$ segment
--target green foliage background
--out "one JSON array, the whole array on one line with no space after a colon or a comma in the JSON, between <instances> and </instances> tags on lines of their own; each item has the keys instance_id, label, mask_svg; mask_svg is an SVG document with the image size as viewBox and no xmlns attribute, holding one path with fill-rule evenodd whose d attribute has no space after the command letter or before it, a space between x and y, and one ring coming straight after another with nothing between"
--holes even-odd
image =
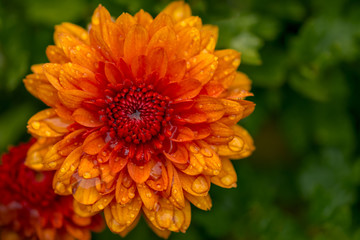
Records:
<instances>
[{"instance_id":1,"label":"green foliage background","mask_svg":"<svg viewBox=\"0 0 360 240\"><path fill-rule=\"evenodd\" d=\"M254 137L257 149L251 158L235 161L238 176L238 188L229 190L212 186L213 209L206 213L193 207L192 224L186 234L171 234L171 240L183 239L276 240L300 239L333 240L360 239L360 154L359 150L360 124L360 2L356 0L225 0L191 0L190 4L194 14L200 16L204 22L220 26L220 36L217 49L234 48L243 53L242 62L239 70L248 74L253 81L253 100L257 105L255 112L242 122ZM29 72L32 64L46 62L45 52L46 46L53 43L52 37L54 25L67 21L86 27L93 11L100 2L96 0L64 0L60 1L38 0L0 0L0 151L5 151L8 145L13 145L28 138L26 134L26 122L31 115L45 106L27 93L21 79ZM154 16L169 2L164 0L104 0L102 3L114 17L125 11L133 14L142 8ZM158 239L142 220L138 226L125 239ZM121 238L108 231L94 235L93 239L117 239Z\"/></svg>"}]
</instances>

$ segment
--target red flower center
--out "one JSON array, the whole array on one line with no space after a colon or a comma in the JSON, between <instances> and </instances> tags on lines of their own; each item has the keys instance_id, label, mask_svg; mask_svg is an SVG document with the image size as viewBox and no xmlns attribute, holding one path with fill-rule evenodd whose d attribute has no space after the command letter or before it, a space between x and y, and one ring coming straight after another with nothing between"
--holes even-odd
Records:
<instances>
[{"instance_id":1,"label":"red flower center","mask_svg":"<svg viewBox=\"0 0 360 240\"><path fill-rule=\"evenodd\" d=\"M105 100L108 105L105 110L106 117L102 119L110 127L110 134L113 136L117 136L129 143L136 143L134 144L144 143L148 141L159 134L161 130L167 123L167 110L169 103L169 98L162 95L153 90L153 86L131 86L133 87L124 88Z\"/></svg>"}]
</instances>

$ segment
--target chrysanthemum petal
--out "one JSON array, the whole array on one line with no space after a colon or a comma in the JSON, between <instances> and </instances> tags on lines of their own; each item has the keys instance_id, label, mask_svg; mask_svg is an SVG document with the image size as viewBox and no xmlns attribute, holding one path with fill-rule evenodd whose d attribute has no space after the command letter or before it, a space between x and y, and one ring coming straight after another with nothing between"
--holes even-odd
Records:
<instances>
[{"instance_id":1,"label":"chrysanthemum petal","mask_svg":"<svg viewBox=\"0 0 360 240\"><path fill-rule=\"evenodd\" d=\"M153 210L158 200L158 195L150 188L144 183L140 183L142 184L137 184L137 190L142 201L145 207L150 210Z\"/></svg>"},{"instance_id":2,"label":"chrysanthemum petal","mask_svg":"<svg viewBox=\"0 0 360 240\"><path fill-rule=\"evenodd\" d=\"M236 76L234 80L230 86L230 89L239 89L243 90L250 91L251 87L251 81L246 74L245 74L241 72L236 72Z\"/></svg>"},{"instance_id":3,"label":"chrysanthemum petal","mask_svg":"<svg viewBox=\"0 0 360 240\"><path fill-rule=\"evenodd\" d=\"M46 154L53 145L55 143L58 141L56 138L43 138L41 137L29 148L26 159L25 164L31 168L37 170L51 170L55 169L58 165L62 163L62 162L65 158L61 159L61 163L55 164L55 166L50 167L45 163L44 159Z\"/></svg>"},{"instance_id":4,"label":"chrysanthemum petal","mask_svg":"<svg viewBox=\"0 0 360 240\"><path fill-rule=\"evenodd\" d=\"M134 17L137 23L145 27L146 29L151 24L153 20L152 16L148 13L141 9L141 10L134 15Z\"/></svg>"},{"instance_id":5,"label":"chrysanthemum petal","mask_svg":"<svg viewBox=\"0 0 360 240\"><path fill-rule=\"evenodd\" d=\"M210 188L210 179L209 177L204 175L190 176L186 174L179 172L178 173L183 189L187 192L195 196L206 196Z\"/></svg>"},{"instance_id":6,"label":"chrysanthemum petal","mask_svg":"<svg viewBox=\"0 0 360 240\"><path fill-rule=\"evenodd\" d=\"M167 199L161 198L159 201L159 209L156 211L151 211L145 208L143 210L147 217L155 227L161 230L165 230L165 229L176 232L180 231L185 232L189 225L191 218L191 210L189 202L186 202L185 207L181 209L179 209L172 205Z\"/></svg>"},{"instance_id":7,"label":"chrysanthemum petal","mask_svg":"<svg viewBox=\"0 0 360 240\"><path fill-rule=\"evenodd\" d=\"M62 33L65 33L72 37L74 37L82 42L87 43L89 43L89 39L88 32L84 29L80 27L77 25L70 23L63 23L61 24L56 26L55 29L55 31L54 38L56 45L58 41L57 36Z\"/></svg>"},{"instance_id":8,"label":"chrysanthemum petal","mask_svg":"<svg viewBox=\"0 0 360 240\"><path fill-rule=\"evenodd\" d=\"M60 103L57 93L56 89L50 84L44 74L30 74L23 80L26 88L31 94L42 101L47 105L53 107L58 104Z\"/></svg>"},{"instance_id":9,"label":"chrysanthemum petal","mask_svg":"<svg viewBox=\"0 0 360 240\"><path fill-rule=\"evenodd\" d=\"M60 181L63 179L69 179L77 169L80 163L81 156L83 151L82 148L83 147L79 147L74 150L66 157L59 170L58 171L57 179Z\"/></svg>"},{"instance_id":10,"label":"chrysanthemum petal","mask_svg":"<svg viewBox=\"0 0 360 240\"><path fill-rule=\"evenodd\" d=\"M204 196L195 196L187 192L184 192L185 197L195 206L198 208L206 211L211 209L212 205L212 201L209 194L208 194Z\"/></svg>"},{"instance_id":11,"label":"chrysanthemum petal","mask_svg":"<svg viewBox=\"0 0 360 240\"><path fill-rule=\"evenodd\" d=\"M99 166L98 165L95 159L96 158L92 156L87 154L84 154L81 158L80 163L78 168L78 172L79 176L87 179L90 178L94 178L99 176L100 174Z\"/></svg>"},{"instance_id":12,"label":"chrysanthemum petal","mask_svg":"<svg viewBox=\"0 0 360 240\"><path fill-rule=\"evenodd\" d=\"M116 19L116 23L120 28L124 35L127 35L130 30L136 23L136 19L134 17L127 13L123 13Z\"/></svg>"},{"instance_id":13,"label":"chrysanthemum petal","mask_svg":"<svg viewBox=\"0 0 360 240\"><path fill-rule=\"evenodd\" d=\"M127 167L129 174L134 181L138 183L142 183L146 181L149 177L150 176L150 172L154 164L154 162L152 161L150 161L142 165L139 166L130 161L127 166Z\"/></svg>"},{"instance_id":14,"label":"chrysanthemum petal","mask_svg":"<svg viewBox=\"0 0 360 240\"><path fill-rule=\"evenodd\" d=\"M141 209L142 204L141 200L139 196L136 196L136 197L126 204L124 205L119 204L115 202L112 202L107 208L106 207L104 212L106 221L110 229L114 232L121 232L123 231L135 221Z\"/></svg>"},{"instance_id":15,"label":"chrysanthemum petal","mask_svg":"<svg viewBox=\"0 0 360 240\"><path fill-rule=\"evenodd\" d=\"M48 58L50 62L55 63L61 64L69 62L70 60L65 54L63 50L57 46L51 45L47 47L46 52L47 58Z\"/></svg>"},{"instance_id":16,"label":"chrysanthemum petal","mask_svg":"<svg viewBox=\"0 0 360 240\"><path fill-rule=\"evenodd\" d=\"M188 28L184 28L179 32L178 33L178 38L177 43L178 47L177 49L176 56L179 58L183 58L188 59L192 57L200 52L200 43L201 45L200 38L200 32L197 28L193 27L186 27Z\"/></svg>"},{"instance_id":17,"label":"chrysanthemum petal","mask_svg":"<svg viewBox=\"0 0 360 240\"><path fill-rule=\"evenodd\" d=\"M187 73L186 77L196 79L200 81L202 85L205 85L212 77L216 69L218 64L217 61L217 57L211 54L206 53L202 53L191 58L188 62Z\"/></svg>"},{"instance_id":18,"label":"chrysanthemum petal","mask_svg":"<svg viewBox=\"0 0 360 240\"><path fill-rule=\"evenodd\" d=\"M39 112L29 119L28 124L28 131L35 135L45 137L58 137L62 136L68 132L67 128L70 124L58 117L54 109L47 109L40 112Z\"/></svg>"},{"instance_id":19,"label":"chrysanthemum petal","mask_svg":"<svg viewBox=\"0 0 360 240\"><path fill-rule=\"evenodd\" d=\"M176 145L176 149L175 151L171 153L163 152L166 157L171 161L175 163L184 164L188 162L188 151L184 145L179 143L179 144Z\"/></svg>"},{"instance_id":20,"label":"chrysanthemum petal","mask_svg":"<svg viewBox=\"0 0 360 240\"><path fill-rule=\"evenodd\" d=\"M185 206L185 200L182 188L182 184L179 177L177 172L173 165L169 162L167 164L167 168L169 179L169 184L166 191L167 192L163 192L163 195L170 200L171 203L175 206L179 208L184 208Z\"/></svg>"},{"instance_id":21,"label":"chrysanthemum petal","mask_svg":"<svg viewBox=\"0 0 360 240\"><path fill-rule=\"evenodd\" d=\"M101 196L99 193L96 189L95 184L95 179L86 179L80 178L73 188L73 195L75 200L82 204L86 205L93 204L101 198Z\"/></svg>"},{"instance_id":22,"label":"chrysanthemum petal","mask_svg":"<svg viewBox=\"0 0 360 240\"><path fill-rule=\"evenodd\" d=\"M232 188L237 186L236 184L237 180L237 176L234 168L233 165L229 159L230 158L222 158L222 166L223 166L219 174L216 176L211 177L211 181L212 183L224 188Z\"/></svg>"},{"instance_id":23,"label":"chrysanthemum petal","mask_svg":"<svg viewBox=\"0 0 360 240\"><path fill-rule=\"evenodd\" d=\"M153 168L149 178L146 182L147 185L151 188L156 191L163 191L167 189L169 180L168 174L166 169L163 163L159 161L159 162L156 163Z\"/></svg>"},{"instance_id":24,"label":"chrysanthemum petal","mask_svg":"<svg viewBox=\"0 0 360 240\"><path fill-rule=\"evenodd\" d=\"M218 27L213 25L204 25L201 29L200 33L201 35L201 47L202 51L206 53L213 53L217 42L218 36Z\"/></svg>"},{"instance_id":25,"label":"chrysanthemum petal","mask_svg":"<svg viewBox=\"0 0 360 240\"><path fill-rule=\"evenodd\" d=\"M86 127L99 127L103 125L104 123L100 120L98 115L91 111L89 111L83 108L77 108L72 115L74 120L78 123Z\"/></svg>"},{"instance_id":26,"label":"chrysanthemum petal","mask_svg":"<svg viewBox=\"0 0 360 240\"><path fill-rule=\"evenodd\" d=\"M168 62L167 54L163 48L157 47L150 51L149 52L148 56L149 62L149 73L151 73L155 72L158 74L159 78L163 78L165 75L167 70Z\"/></svg>"},{"instance_id":27,"label":"chrysanthemum petal","mask_svg":"<svg viewBox=\"0 0 360 240\"><path fill-rule=\"evenodd\" d=\"M233 128L235 135L231 141L227 144L225 145L221 145L217 146L217 153L221 156L226 156L235 159L244 158L250 155L255 148L253 144L253 141L251 137L247 131L243 128L236 124Z\"/></svg>"},{"instance_id":28,"label":"chrysanthemum petal","mask_svg":"<svg viewBox=\"0 0 360 240\"><path fill-rule=\"evenodd\" d=\"M125 204L135 197L136 185L129 175L125 171L121 171L119 175L117 180L115 193L116 201L121 204Z\"/></svg>"},{"instance_id":29,"label":"chrysanthemum petal","mask_svg":"<svg viewBox=\"0 0 360 240\"><path fill-rule=\"evenodd\" d=\"M175 52L176 36L176 35L174 31L168 26L164 26L155 32L150 39L149 43L148 44L146 52L150 52L152 49L157 48L159 47L164 49L167 55L168 55L171 59Z\"/></svg>"},{"instance_id":30,"label":"chrysanthemum petal","mask_svg":"<svg viewBox=\"0 0 360 240\"><path fill-rule=\"evenodd\" d=\"M94 94L80 90L62 90L58 92L58 93L60 101L68 108L74 110L81 107L83 102L86 100L94 98Z\"/></svg>"},{"instance_id":31,"label":"chrysanthemum petal","mask_svg":"<svg viewBox=\"0 0 360 240\"><path fill-rule=\"evenodd\" d=\"M172 82L177 82L181 81L184 77L186 72L186 61L182 59L178 60L178 59L168 63L167 76L172 84Z\"/></svg>"},{"instance_id":32,"label":"chrysanthemum petal","mask_svg":"<svg viewBox=\"0 0 360 240\"><path fill-rule=\"evenodd\" d=\"M188 4L182 1L175 1L168 5L162 12L167 14L171 16L176 22L180 21L191 16L191 10Z\"/></svg>"},{"instance_id":33,"label":"chrysanthemum petal","mask_svg":"<svg viewBox=\"0 0 360 240\"><path fill-rule=\"evenodd\" d=\"M126 36L124 44L124 56L125 60L127 63L131 63L133 58L137 56L142 55L145 51L149 40L148 33L146 29L140 25L134 25Z\"/></svg>"},{"instance_id":34,"label":"chrysanthemum petal","mask_svg":"<svg viewBox=\"0 0 360 240\"><path fill-rule=\"evenodd\" d=\"M164 239L166 239L170 236L171 232L171 231L164 229L160 229L153 224L152 221L147 218L146 215L144 216L146 221L148 225L156 235Z\"/></svg>"},{"instance_id":35,"label":"chrysanthemum petal","mask_svg":"<svg viewBox=\"0 0 360 240\"><path fill-rule=\"evenodd\" d=\"M234 50L230 49L225 49L227 50L219 50L214 52L215 56L219 57L218 58L218 65L211 82L221 83L225 88L228 88L232 83L236 76L236 71L240 63L240 53Z\"/></svg>"}]
</instances>

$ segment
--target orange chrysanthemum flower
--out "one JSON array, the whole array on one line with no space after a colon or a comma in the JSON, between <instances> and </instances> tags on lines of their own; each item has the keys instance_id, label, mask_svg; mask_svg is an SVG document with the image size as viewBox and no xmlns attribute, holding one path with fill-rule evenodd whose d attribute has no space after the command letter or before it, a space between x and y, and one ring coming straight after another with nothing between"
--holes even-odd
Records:
<instances>
[{"instance_id":1,"label":"orange chrysanthemum flower","mask_svg":"<svg viewBox=\"0 0 360 240\"><path fill-rule=\"evenodd\" d=\"M28 75L24 81L28 90L51 108L38 113L29 120L28 131L39 140L30 150L27 159L27 164L34 169L57 170L53 186L57 193L65 195L72 194L76 201L76 211L85 216L104 210L107 223L112 231L124 235L135 226L142 212L150 225L158 235L165 237L172 231L185 231L190 223L191 214L189 202L204 210L211 208L211 200L208 194L211 183L228 188L236 186L237 177L229 158L237 159L249 156L254 149L252 140L247 131L236 123L254 110L254 104L243 99L249 95L250 82L244 74L237 72L241 54L233 50L214 51L218 32L215 26L203 25L199 17L192 16L189 6L183 2L173 2L154 19L147 13L141 10L134 16L124 13L114 21L106 9L100 5L95 11L88 31L69 23L57 26L55 32L55 46L49 46L46 52L51 63L33 66L34 74Z\"/></svg>"},{"instance_id":2,"label":"orange chrysanthemum flower","mask_svg":"<svg viewBox=\"0 0 360 240\"><path fill-rule=\"evenodd\" d=\"M55 172L36 172L24 165L25 158L28 150L34 142L34 139L28 143L17 146L10 149L9 153L3 155L1 159L0 172L0 191L1 195L0 202L0 239L5 240L19 240L23 239L40 240L71 240L77 239L86 240L91 238L91 230L95 230L99 231L103 228L103 224L100 214L93 217L81 217L74 213L73 206L73 198L69 196L60 196L55 194L52 188L52 180Z\"/></svg>"}]
</instances>

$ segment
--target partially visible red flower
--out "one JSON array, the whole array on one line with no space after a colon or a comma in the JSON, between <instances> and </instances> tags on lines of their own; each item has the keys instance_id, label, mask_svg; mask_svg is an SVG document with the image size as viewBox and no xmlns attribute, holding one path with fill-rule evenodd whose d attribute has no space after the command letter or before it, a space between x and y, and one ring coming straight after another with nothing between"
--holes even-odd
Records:
<instances>
[{"instance_id":1,"label":"partially visible red flower","mask_svg":"<svg viewBox=\"0 0 360 240\"><path fill-rule=\"evenodd\" d=\"M73 201L72 197L64 197L55 194L52 188L52 180L55 172L37 172L26 167L24 163L27 152L35 140L31 140L30 142L11 148L9 152L3 155L1 159L0 172L0 239L5 240L25 239L40 240L67 240L78 239L85 240L91 238L91 230L102 230L103 224L100 214L93 217L81 217L75 214L73 210Z\"/></svg>"}]
</instances>

